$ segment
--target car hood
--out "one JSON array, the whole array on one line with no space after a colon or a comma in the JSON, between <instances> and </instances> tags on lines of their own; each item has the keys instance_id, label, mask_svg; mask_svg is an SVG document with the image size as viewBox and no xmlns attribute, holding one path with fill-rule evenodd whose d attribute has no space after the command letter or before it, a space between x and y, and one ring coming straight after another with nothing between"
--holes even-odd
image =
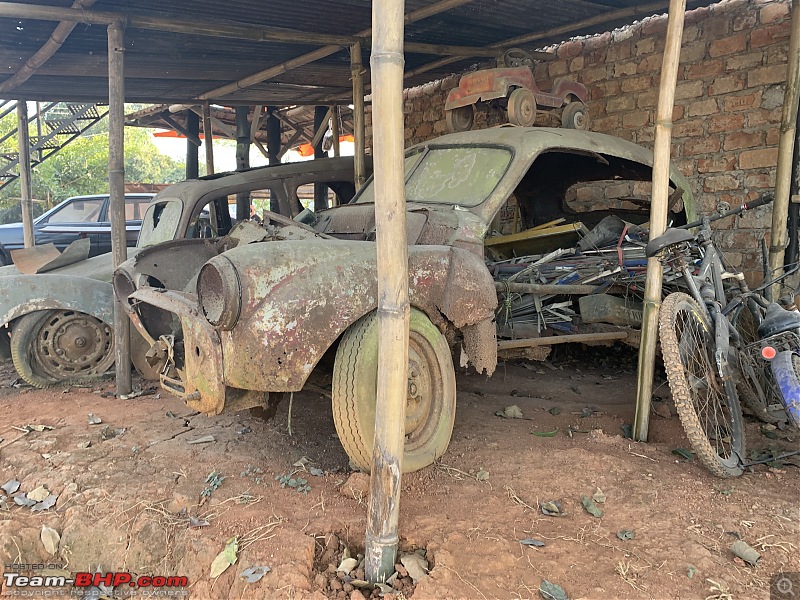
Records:
<instances>
[{"instance_id":1,"label":"car hood","mask_svg":"<svg viewBox=\"0 0 800 600\"><path fill-rule=\"evenodd\" d=\"M114 269L113 262L112 253L107 253L59 268L46 272L50 274L63 275L67 276L92 279L107 282L111 282ZM8 265L10 266L0 267L0 277L21 274L15 265ZM131 258L140 252L138 248L128 248L128 257Z\"/></svg>"}]
</instances>

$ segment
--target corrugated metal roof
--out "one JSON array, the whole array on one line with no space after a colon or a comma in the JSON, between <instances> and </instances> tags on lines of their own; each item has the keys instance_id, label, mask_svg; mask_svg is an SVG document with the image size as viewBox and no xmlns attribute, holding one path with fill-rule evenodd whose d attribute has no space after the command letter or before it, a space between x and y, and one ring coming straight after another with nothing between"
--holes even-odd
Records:
<instances>
[{"instance_id":1,"label":"corrugated metal roof","mask_svg":"<svg viewBox=\"0 0 800 600\"><path fill-rule=\"evenodd\" d=\"M265 42L153 31L128 26L125 33L126 59L126 98L128 102L186 102L201 94L314 50L323 45ZM644 8L634 0L471 0L461 6L406 25L406 38L410 42L482 47L497 44L514 37L572 25L574 30L556 35L544 35L528 47L542 47L579 34L597 33L660 11L655 4ZM367 0L274 0L267 3L250 0L192 0L99 0L88 10L180 20L185 18L202 19L208 22L233 21L245 24L287 28L308 33L353 35L371 26L371 2ZM106 26L78 24L59 51L27 81L2 95L10 99L86 101L104 101L107 97L106 60ZM345 48L322 60L278 75L270 80L217 99L220 103L311 104L350 91L349 50ZM0 82L12 75L47 40L57 23L52 21L0 18ZM466 58L409 79L408 84L423 83L459 70L481 59ZM406 52L406 69L415 69L440 57ZM439 0L410 0L406 2L406 13L436 4ZM26 4L68 8L71 0L35 0ZM590 18L602 19L605 14L609 19L581 29L580 24ZM633 14L614 17L619 9L634 9ZM362 58L368 66L368 41ZM702 1L689 3L691 7L712 4Z\"/></svg>"}]
</instances>

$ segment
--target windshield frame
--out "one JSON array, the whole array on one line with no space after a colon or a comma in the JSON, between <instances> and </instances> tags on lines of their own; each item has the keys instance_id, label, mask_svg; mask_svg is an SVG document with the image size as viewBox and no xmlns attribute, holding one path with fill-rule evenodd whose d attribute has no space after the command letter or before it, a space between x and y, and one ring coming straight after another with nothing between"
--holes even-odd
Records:
<instances>
[{"instance_id":1,"label":"windshield frame","mask_svg":"<svg viewBox=\"0 0 800 600\"><path fill-rule=\"evenodd\" d=\"M148 207L142 220L142 224L137 241L136 247L141 248L148 247L176 239L178 237L183 237L178 235L182 223L185 210L185 204L183 200L177 197L164 197L152 200ZM174 204L178 204L180 208L171 237L163 240L160 235L158 239L145 242L143 239L143 235L147 234L151 235L158 228L158 224L147 233L145 229L148 217L158 204L164 204L162 211L165 210L167 205Z\"/></svg>"}]
</instances>

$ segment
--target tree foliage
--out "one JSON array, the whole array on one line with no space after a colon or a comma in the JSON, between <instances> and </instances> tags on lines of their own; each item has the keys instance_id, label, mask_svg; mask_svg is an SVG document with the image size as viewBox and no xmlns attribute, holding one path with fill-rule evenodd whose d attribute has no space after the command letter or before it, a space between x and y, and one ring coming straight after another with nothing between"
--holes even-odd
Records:
<instances>
[{"instance_id":1,"label":"tree foliage","mask_svg":"<svg viewBox=\"0 0 800 600\"><path fill-rule=\"evenodd\" d=\"M49 208L72 195L108 193L108 140L107 121L103 120L34 168L32 175L32 187L33 197L42 209ZM172 183L184 179L184 164L160 153L153 142L151 135L147 130L135 127L125 127L125 183ZM20 201L19 181L17 180L0 191L0 214L7 208L13 214L14 205ZM0 139L7 133L16 129L16 118L13 112L0 121ZM17 140L16 133L0 144L0 152L17 152Z\"/></svg>"}]
</instances>

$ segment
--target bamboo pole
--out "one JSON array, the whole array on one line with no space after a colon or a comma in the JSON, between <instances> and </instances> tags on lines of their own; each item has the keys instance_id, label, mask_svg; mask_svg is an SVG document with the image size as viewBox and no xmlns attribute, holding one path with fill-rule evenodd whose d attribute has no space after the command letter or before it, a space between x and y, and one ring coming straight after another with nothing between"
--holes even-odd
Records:
<instances>
[{"instance_id":1,"label":"bamboo pole","mask_svg":"<svg viewBox=\"0 0 800 600\"><path fill-rule=\"evenodd\" d=\"M248 115L249 110L247 106L235 106L236 132L236 171L242 171L248 169L250 165L249 155L250 147L250 143ZM250 197L248 192L237 193L236 200L236 217L239 222L250 218Z\"/></svg>"},{"instance_id":2,"label":"bamboo pole","mask_svg":"<svg viewBox=\"0 0 800 600\"><path fill-rule=\"evenodd\" d=\"M794 145L797 126L798 97L800 96L800 0L792 0L792 20L787 69L787 77L780 133L775 196L772 209L772 223L769 253L770 277L775 278L783 273L785 251L788 241L787 229L789 210ZM775 283L772 287L772 299L780 297L781 283Z\"/></svg>"},{"instance_id":3,"label":"bamboo pole","mask_svg":"<svg viewBox=\"0 0 800 600\"><path fill-rule=\"evenodd\" d=\"M334 157L340 157L340 143L339 110L339 106L333 106L331 110L333 111L330 122L332 137Z\"/></svg>"},{"instance_id":4,"label":"bamboo pole","mask_svg":"<svg viewBox=\"0 0 800 600\"><path fill-rule=\"evenodd\" d=\"M197 143L188 137L186 139L186 156L185 171L186 179L197 179L199 175L199 116L194 112L189 109L186 113L186 125L187 129L197 141Z\"/></svg>"},{"instance_id":5,"label":"bamboo pole","mask_svg":"<svg viewBox=\"0 0 800 600\"><path fill-rule=\"evenodd\" d=\"M666 230L669 194L669 180L672 118L686 4L686 0L670 0L665 49L663 57L656 118L652 178L652 196L650 219L650 239L660 236ZM656 258L648 258L643 317L643 323L638 365L637 400L633 436L636 441L647 441L658 329L658 320L661 301L662 277L662 266Z\"/></svg>"},{"instance_id":6,"label":"bamboo pole","mask_svg":"<svg viewBox=\"0 0 800 600\"><path fill-rule=\"evenodd\" d=\"M350 47L351 74L353 90L354 171L356 191L363 187L366 180L365 153L365 119L364 84L361 42L357 43Z\"/></svg>"},{"instance_id":7,"label":"bamboo pole","mask_svg":"<svg viewBox=\"0 0 800 600\"><path fill-rule=\"evenodd\" d=\"M26 101L20 99L17 103L17 118L19 163L19 170L24 247L29 248L35 245L32 210L32 189L28 110Z\"/></svg>"},{"instance_id":8,"label":"bamboo pole","mask_svg":"<svg viewBox=\"0 0 800 600\"><path fill-rule=\"evenodd\" d=\"M117 267L127 259L127 249L124 186L124 105L125 92L124 69L124 35L121 23L110 24L107 31L108 40L109 122L109 148L108 173L110 197L109 210L112 233L111 237L113 267ZM114 322L115 362L117 394L122 395L131 393L130 330L130 322L119 301L115 299Z\"/></svg>"},{"instance_id":9,"label":"bamboo pole","mask_svg":"<svg viewBox=\"0 0 800 600\"><path fill-rule=\"evenodd\" d=\"M404 30L403 22L404 0L373 0L372 18L374 34L372 42L371 63L374 86L373 101L373 147L375 167L375 208L378 284L378 357L374 447L372 459L370 499L366 533L365 570L367 581L384 582L393 573L397 549L400 490L405 437L405 410L407 385L409 317L406 217L404 190L403 42Z\"/></svg>"},{"instance_id":10,"label":"bamboo pole","mask_svg":"<svg viewBox=\"0 0 800 600\"><path fill-rule=\"evenodd\" d=\"M204 141L205 160L206 168L206 174L211 176L215 171L214 167L213 144L213 126L211 120L210 107L207 103L202 106L202 118Z\"/></svg>"}]
</instances>

